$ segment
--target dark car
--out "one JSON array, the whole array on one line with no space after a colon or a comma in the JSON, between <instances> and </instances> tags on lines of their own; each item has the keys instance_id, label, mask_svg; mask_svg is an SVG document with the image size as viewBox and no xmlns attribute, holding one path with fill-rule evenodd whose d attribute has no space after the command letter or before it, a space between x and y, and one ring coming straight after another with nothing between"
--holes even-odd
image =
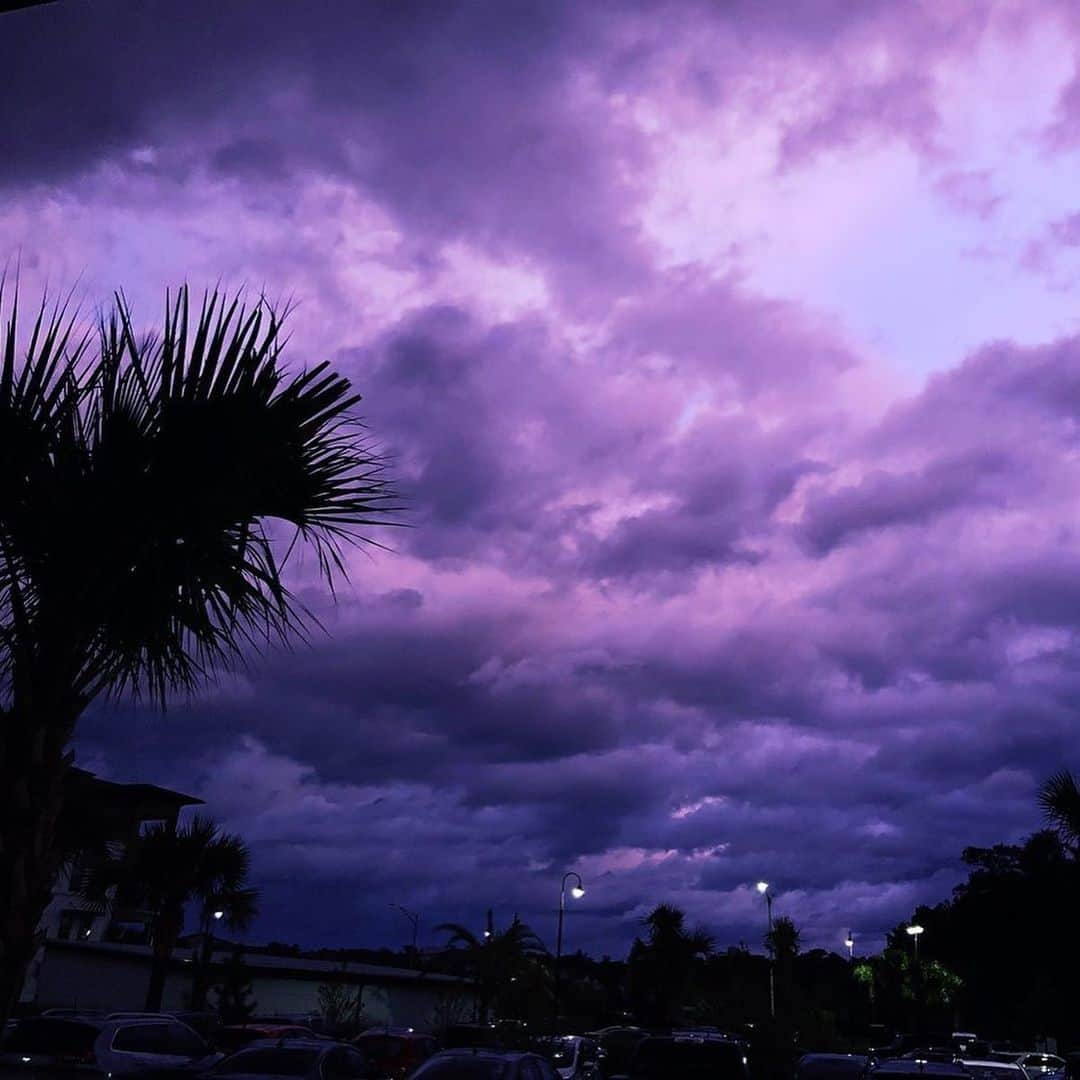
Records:
<instances>
[{"instance_id":1,"label":"dark car","mask_svg":"<svg viewBox=\"0 0 1080 1080\"><path fill-rule=\"evenodd\" d=\"M645 1038L637 1047L627 1076L632 1080L750 1080L745 1048L739 1043L725 1039L661 1036Z\"/></svg>"},{"instance_id":2,"label":"dark car","mask_svg":"<svg viewBox=\"0 0 1080 1080\"><path fill-rule=\"evenodd\" d=\"M40 1017L21 1020L5 1040L0 1060L5 1072L22 1080L90 1076L124 1077L138 1075L159 1078L191 1076L207 1068L220 1058L195 1031L175 1019L88 1020L53 1017Z\"/></svg>"},{"instance_id":3,"label":"dark car","mask_svg":"<svg viewBox=\"0 0 1080 1080\"><path fill-rule=\"evenodd\" d=\"M931 1062L943 1064L951 1064L960 1063L961 1058L956 1049L950 1046L940 1047L928 1046L914 1049L900 1055L900 1060Z\"/></svg>"},{"instance_id":4,"label":"dark car","mask_svg":"<svg viewBox=\"0 0 1080 1080\"><path fill-rule=\"evenodd\" d=\"M558 1074L550 1063L540 1055L515 1051L509 1052L478 1048L447 1050L433 1056L413 1074L411 1080L559 1080Z\"/></svg>"},{"instance_id":5,"label":"dark car","mask_svg":"<svg viewBox=\"0 0 1080 1080\"><path fill-rule=\"evenodd\" d=\"M554 1067L562 1080L602 1080L601 1064L604 1055L596 1041L590 1038L578 1036L554 1036L537 1040L532 1047L534 1051L547 1059Z\"/></svg>"},{"instance_id":6,"label":"dark car","mask_svg":"<svg viewBox=\"0 0 1080 1080\"><path fill-rule=\"evenodd\" d=\"M853 1080L867 1071L871 1060L867 1055L820 1053L809 1053L800 1058L795 1067L795 1080Z\"/></svg>"},{"instance_id":7,"label":"dark car","mask_svg":"<svg viewBox=\"0 0 1080 1080\"><path fill-rule=\"evenodd\" d=\"M870 1055L879 1060L897 1058L911 1051L926 1047L953 1047L951 1033L923 1034L904 1033L895 1036L890 1043L872 1046L869 1051Z\"/></svg>"},{"instance_id":8,"label":"dark car","mask_svg":"<svg viewBox=\"0 0 1080 1080\"><path fill-rule=\"evenodd\" d=\"M601 1060L601 1073L606 1077L629 1073L636 1047L649 1035L644 1029L633 1026L614 1026L591 1032L588 1035L597 1042L604 1056Z\"/></svg>"},{"instance_id":9,"label":"dark car","mask_svg":"<svg viewBox=\"0 0 1080 1080\"><path fill-rule=\"evenodd\" d=\"M902 1059L898 1058L879 1062L868 1075L874 1080L949 1080L970 1080L969 1074L960 1064L935 1062L918 1059Z\"/></svg>"},{"instance_id":10,"label":"dark car","mask_svg":"<svg viewBox=\"0 0 1080 1080\"><path fill-rule=\"evenodd\" d=\"M296 1038L312 1040L316 1038L315 1033L309 1028L299 1025L287 1023L268 1023L264 1022L239 1025L229 1025L218 1028L213 1035L214 1044L224 1053L230 1054L258 1041L273 1040L284 1038Z\"/></svg>"},{"instance_id":11,"label":"dark car","mask_svg":"<svg viewBox=\"0 0 1080 1080\"><path fill-rule=\"evenodd\" d=\"M288 1080L377 1080L381 1075L362 1052L351 1046L323 1039L291 1039L255 1043L231 1055L203 1074L202 1080L274 1080L279 1077Z\"/></svg>"},{"instance_id":12,"label":"dark car","mask_svg":"<svg viewBox=\"0 0 1080 1080\"><path fill-rule=\"evenodd\" d=\"M409 1076L413 1071L437 1051L437 1046L433 1038L410 1029L381 1029L363 1033L351 1042L358 1049L380 1070L380 1074L395 1080Z\"/></svg>"}]
</instances>

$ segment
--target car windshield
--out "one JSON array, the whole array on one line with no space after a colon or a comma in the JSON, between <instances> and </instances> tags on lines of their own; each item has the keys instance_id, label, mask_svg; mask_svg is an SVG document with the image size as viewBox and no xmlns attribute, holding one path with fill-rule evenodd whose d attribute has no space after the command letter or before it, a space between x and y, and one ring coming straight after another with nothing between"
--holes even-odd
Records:
<instances>
[{"instance_id":1,"label":"car windshield","mask_svg":"<svg viewBox=\"0 0 1080 1080\"><path fill-rule=\"evenodd\" d=\"M860 1073L865 1070L867 1059L863 1057L856 1057L842 1058L805 1059L798 1064L798 1076L803 1080L823 1080L827 1077Z\"/></svg>"},{"instance_id":2,"label":"car windshield","mask_svg":"<svg viewBox=\"0 0 1080 1080\"><path fill-rule=\"evenodd\" d=\"M536 1050L558 1068L572 1067L575 1061L576 1049L576 1043L569 1039L554 1039L550 1040L544 1040L537 1045Z\"/></svg>"},{"instance_id":3,"label":"car windshield","mask_svg":"<svg viewBox=\"0 0 1080 1080\"><path fill-rule=\"evenodd\" d=\"M238 1053L220 1063L212 1072L216 1075L253 1074L271 1076L300 1077L310 1071L320 1051L313 1049L281 1047L249 1050Z\"/></svg>"},{"instance_id":4,"label":"car windshield","mask_svg":"<svg viewBox=\"0 0 1080 1080\"><path fill-rule=\"evenodd\" d=\"M679 1069L709 1069L709 1076L715 1076L719 1080L723 1076L735 1076L740 1074L741 1053L739 1049L729 1044L705 1041L681 1041L647 1040L639 1046L636 1061L637 1068L667 1076L674 1075Z\"/></svg>"},{"instance_id":5,"label":"car windshield","mask_svg":"<svg viewBox=\"0 0 1080 1080\"><path fill-rule=\"evenodd\" d=\"M400 1056L404 1050L403 1040L397 1037L381 1035L374 1035L370 1036L364 1036L356 1040L354 1045L376 1058L395 1057Z\"/></svg>"},{"instance_id":6,"label":"car windshield","mask_svg":"<svg viewBox=\"0 0 1080 1080\"><path fill-rule=\"evenodd\" d=\"M464 1057L430 1061L413 1075L413 1080L506 1080L511 1074L508 1062L491 1058L472 1058Z\"/></svg>"}]
</instances>

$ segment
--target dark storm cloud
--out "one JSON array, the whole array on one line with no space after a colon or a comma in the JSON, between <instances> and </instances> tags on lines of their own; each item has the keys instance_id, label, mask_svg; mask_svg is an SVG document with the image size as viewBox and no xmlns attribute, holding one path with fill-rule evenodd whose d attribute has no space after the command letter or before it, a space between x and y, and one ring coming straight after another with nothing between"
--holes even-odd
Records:
<instances>
[{"instance_id":1,"label":"dark storm cloud","mask_svg":"<svg viewBox=\"0 0 1080 1080\"><path fill-rule=\"evenodd\" d=\"M290 363L332 355L363 391L365 417L400 481L412 528L388 538L395 551L350 559L353 582L334 607L300 569L295 582L328 628L307 646L274 653L161 718L128 705L97 709L79 732L79 759L121 779L152 780L201 794L212 812L251 839L265 899L257 936L316 943L400 941L387 905L404 901L435 921L520 913L550 934L555 881L571 865L589 878L578 941L621 954L649 905L671 899L729 940L761 940L760 876L815 943L836 943L838 916L869 938L952 886L963 846L1014 838L1039 824L1033 791L1046 771L1072 759L1080 682L1076 497L1080 351L1074 338L1031 349L1000 340L898 401L836 320L783 296L791 277L830 279L855 229L839 210L882 174L846 162L827 184L800 170L828 157L900 144L938 169L944 129L940 85L926 71L974 45L982 15L891 4L379 4L66 3L4 20L0 176L30 261L51 243L150 290L205 266L278 291L302 280L314 312L289 347ZM770 172L809 191L793 216L785 189L710 264L698 245L746 210ZM951 161L941 193L973 207L984 188ZM739 260L777 220L762 273ZM703 226L680 224L678 210L696 198L716 207ZM799 231L830 237L839 255L800 245ZM766 146L738 140L745 110Z\"/></svg>"}]
</instances>

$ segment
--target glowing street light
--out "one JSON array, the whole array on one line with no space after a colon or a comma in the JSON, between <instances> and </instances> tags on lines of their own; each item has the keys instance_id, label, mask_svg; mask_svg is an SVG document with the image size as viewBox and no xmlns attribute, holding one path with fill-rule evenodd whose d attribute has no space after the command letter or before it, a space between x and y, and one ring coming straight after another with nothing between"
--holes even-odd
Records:
<instances>
[{"instance_id":1,"label":"glowing street light","mask_svg":"<svg viewBox=\"0 0 1080 1080\"><path fill-rule=\"evenodd\" d=\"M906 927L906 932L913 940L915 960L917 966L919 958L919 938L924 932L924 928L918 924L912 924Z\"/></svg>"},{"instance_id":2,"label":"glowing street light","mask_svg":"<svg viewBox=\"0 0 1080 1080\"><path fill-rule=\"evenodd\" d=\"M554 1007L553 1028L557 1025L559 1013L559 1003L561 987L561 965L562 945L566 900L567 882L572 878L575 882L570 891L571 896L575 899L582 899L585 895L585 889L580 875L574 871L569 871L563 875L560 890L560 901L557 926L557 932L555 966L555 982L553 1008Z\"/></svg>"},{"instance_id":3,"label":"glowing street light","mask_svg":"<svg viewBox=\"0 0 1080 1080\"><path fill-rule=\"evenodd\" d=\"M765 899L767 908L767 917L769 940L769 981L770 1003L770 1017L775 1020L775 986L774 961L772 941L773 927L772 904L772 896L769 883L763 880L759 880L756 885L757 892Z\"/></svg>"},{"instance_id":4,"label":"glowing street light","mask_svg":"<svg viewBox=\"0 0 1080 1080\"><path fill-rule=\"evenodd\" d=\"M853 960L855 942L853 932L849 930L844 943L849 952L849 960Z\"/></svg>"},{"instance_id":5,"label":"glowing street light","mask_svg":"<svg viewBox=\"0 0 1080 1080\"><path fill-rule=\"evenodd\" d=\"M218 921L219 921L223 918L225 914L223 910L215 910L213 913L213 918Z\"/></svg>"}]
</instances>

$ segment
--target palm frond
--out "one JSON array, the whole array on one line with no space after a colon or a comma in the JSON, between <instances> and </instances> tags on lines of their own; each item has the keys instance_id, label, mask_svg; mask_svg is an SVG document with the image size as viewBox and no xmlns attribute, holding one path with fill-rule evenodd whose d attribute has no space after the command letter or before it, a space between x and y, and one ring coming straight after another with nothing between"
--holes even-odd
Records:
<instances>
[{"instance_id":1,"label":"palm frond","mask_svg":"<svg viewBox=\"0 0 1080 1080\"><path fill-rule=\"evenodd\" d=\"M284 583L284 567L297 539L314 551L321 576L331 588L345 576L344 548L356 544L377 544L372 528L395 524L396 502L379 456L372 451L355 412L360 395L324 362L290 376L281 365L282 319L261 300L252 307L211 291L196 305L185 286L168 299L162 333L140 337L122 294L98 323L96 356L65 303L40 307L24 348L17 332L18 297L10 304L0 359L0 693L11 696L16 670L43 672L86 700L99 693L144 693L163 703L171 691L191 689L215 668L242 663L245 654L291 637L303 638L315 619Z\"/></svg>"},{"instance_id":2,"label":"palm frond","mask_svg":"<svg viewBox=\"0 0 1080 1080\"><path fill-rule=\"evenodd\" d=\"M1061 770L1048 778L1042 786L1039 793L1039 802L1047 820L1066 842L1075 846L1080 840L1080 787L1075 776L1069 770Z\"/></svg>"}]
</instances>

